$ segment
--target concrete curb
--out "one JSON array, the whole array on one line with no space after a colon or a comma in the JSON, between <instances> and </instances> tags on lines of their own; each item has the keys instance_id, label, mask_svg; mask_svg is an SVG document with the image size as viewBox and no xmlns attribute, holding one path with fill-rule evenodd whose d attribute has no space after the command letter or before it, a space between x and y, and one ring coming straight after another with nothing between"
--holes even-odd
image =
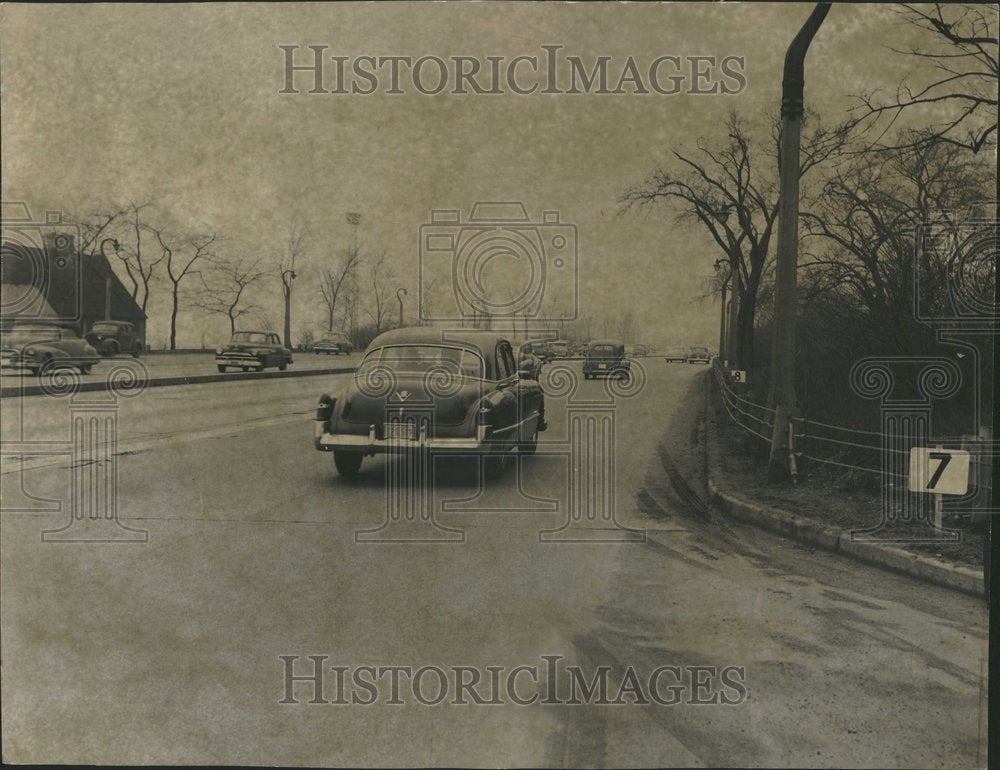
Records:
<instances>
[{"instance_id":1,"label":"concrete curb","mask_svg":"<svg viewBox=\"0 0 1000 770\"><path fill-rule=\"evenodd\" d=\"M201 375L166 377L152 379L146 382L143 388L253 380L303 377L350 373L356 371L356 367L337 367L331 368L300 370L292 371L220 373ZM6 398L20 396L24 397L40 395L47 395L49 391L37 384L23 386L14 386L0 387L0 397ZM104 391L110 389L108 380L81 383L75 388L68 388L69 393Z\"/></svg>"},{"instance_id":2,"label":"concrete curb","mask_svg":"<svg viewBox=\"0 0 1000 770\"><path fill-rule=\"evenodd\" d=\"M982 571L942 561L926 555L914 553L899 547L851 540L850 533L832 529L781 509L756 503L733 491L718 481L720 463L718 455L716 421L711 401L712 375L710 371L706 376L706 438L705 443L708 487L712 503L725 514L802 543L847 556L869 564L978 597L984 596L984 576Z\"/></svg>"}]
</instances>

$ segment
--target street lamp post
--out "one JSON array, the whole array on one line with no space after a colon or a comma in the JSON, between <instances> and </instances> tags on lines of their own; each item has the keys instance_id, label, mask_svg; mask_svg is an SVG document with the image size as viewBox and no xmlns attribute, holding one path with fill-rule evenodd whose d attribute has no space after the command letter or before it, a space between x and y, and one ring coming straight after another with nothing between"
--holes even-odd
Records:
<instances>
[{"instance_id":1,"label":"street lamp post","mask_svg":"<svg viewBox=\"0 0 1000 770\"><path fill-rule=\"evenodd\" d=\"M778 223L778 242L775 282L773 332L768 403L775 415L768 468L769 480L787 479L790 472L788 431L796 400L794 389L794 359L796 310L800 156L800 139L804 93L804 60L810 44L830 9L832 3L818 3L788 48L785 59L782 85L780 161L779 165L780 181Z\"/></svg>"},{"instance_id":2,"label":"street lamp post","mask_svg":"<svg viewBox=\"0 0 1000 770\"><path fill-rule=\"evenodd\" d=\"M398 288L396 292L397 299L399 304L399 327L403 326L404 315L403 306L403 301L402 297L407 294L407 290L404 288Z\"/></svg>"},{"instance_id":3,"label":"street lamp post","mask_svg":"<svg viewBox=\"0 0 1000 770\"><path fill-rule=\"evenodd\" d=\"M351 269L351 282L352 300L350 306L351 317L350 319L352 336L356 331L357 325L357 306L358 302L357 291L357 267L356 263L358 250L358 226L361 220L361 213L349 212L346 215L346 221L352 228L352 241L350 257Z\"/></svg>"},{"instance_id":4,"label":"street lamp post","mask_svg":"<svg viewBox=\"0 0 1000 770\"><path fill-rule=\"evenodd\" d=\"M120 252L120 244L116 238L105 238L101 243L99 248L107 263L107 269L105 275L105 320L111 320L111 302L112 272L111 263L104 250L106 244L111 243L116 253Z\"/></svg>"},{"instance_id":5,"label":"street lamp post","mask_svg":"<svg viewBox=\"0 0 1000 770\"><path fill-rule=\"evenodd\" d=\"M292 282L297 276L296 272L291 269L284 269L281 273L281 277L283 285L284 301L284 344L286 348L291 349L291 325L290 310L291 304Z\"/></svg>"}]
</instances>

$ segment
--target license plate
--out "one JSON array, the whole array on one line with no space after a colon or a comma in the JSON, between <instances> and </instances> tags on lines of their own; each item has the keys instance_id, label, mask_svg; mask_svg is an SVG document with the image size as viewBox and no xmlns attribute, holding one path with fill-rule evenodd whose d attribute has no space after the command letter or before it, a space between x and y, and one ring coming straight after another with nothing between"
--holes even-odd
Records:
<instances>
[{"instance_id":1,"label":"license plate","mask_svg":"<svg viewBox=\"0 0 1000 770\"><path fill-rule=\"evenodd\" d=\"M605 369L607 368L607 364L602 363L598 365L599 370L600 369Z\"/></svg>"},{"instance_id":2,"label":"license plate","mask_svg":"<svg viewBox=\"0 0 1000 770\"><path fill-rule=\"evenodd\" d=\"M391 422L385 424L385 437L390 440L394 439L413 440L413 424L408 422Z\"/></svg>"}]
</instances>

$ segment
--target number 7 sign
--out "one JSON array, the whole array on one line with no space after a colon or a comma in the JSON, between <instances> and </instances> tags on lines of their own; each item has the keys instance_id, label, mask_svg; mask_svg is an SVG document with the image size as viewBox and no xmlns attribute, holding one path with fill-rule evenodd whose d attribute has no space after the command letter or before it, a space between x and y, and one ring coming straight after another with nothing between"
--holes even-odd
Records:
<instances>
[{"instance_id":1,"label":"number 7 sign","mask_svg":"<svg viewBox=\"0 0 1000 770\"><path fill-rule=\"evenodd\" d=\"M913 447L910 452L908 490L912 492L923 492L937 494L963 495L968 491L970 456L968 451L931 448Z\"/></svg>"}]
</instances>

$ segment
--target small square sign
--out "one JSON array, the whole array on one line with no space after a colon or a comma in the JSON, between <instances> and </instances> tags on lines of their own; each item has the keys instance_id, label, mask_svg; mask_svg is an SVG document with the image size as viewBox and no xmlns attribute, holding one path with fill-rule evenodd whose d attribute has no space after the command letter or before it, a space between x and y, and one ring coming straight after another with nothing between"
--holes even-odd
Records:
<instances>
[{"instance_id":1,"label":"small square sign","mask_svg":"<svg viewBox=\"0 0 1000 770\"><path fill-rule=\"evenodd\" d=\"M970 455L968 451L925 447L913 447L910 453L908 487L909 491L938 494L964 495L968 490L970 465Z\"/></svg>"}]
</instances>

